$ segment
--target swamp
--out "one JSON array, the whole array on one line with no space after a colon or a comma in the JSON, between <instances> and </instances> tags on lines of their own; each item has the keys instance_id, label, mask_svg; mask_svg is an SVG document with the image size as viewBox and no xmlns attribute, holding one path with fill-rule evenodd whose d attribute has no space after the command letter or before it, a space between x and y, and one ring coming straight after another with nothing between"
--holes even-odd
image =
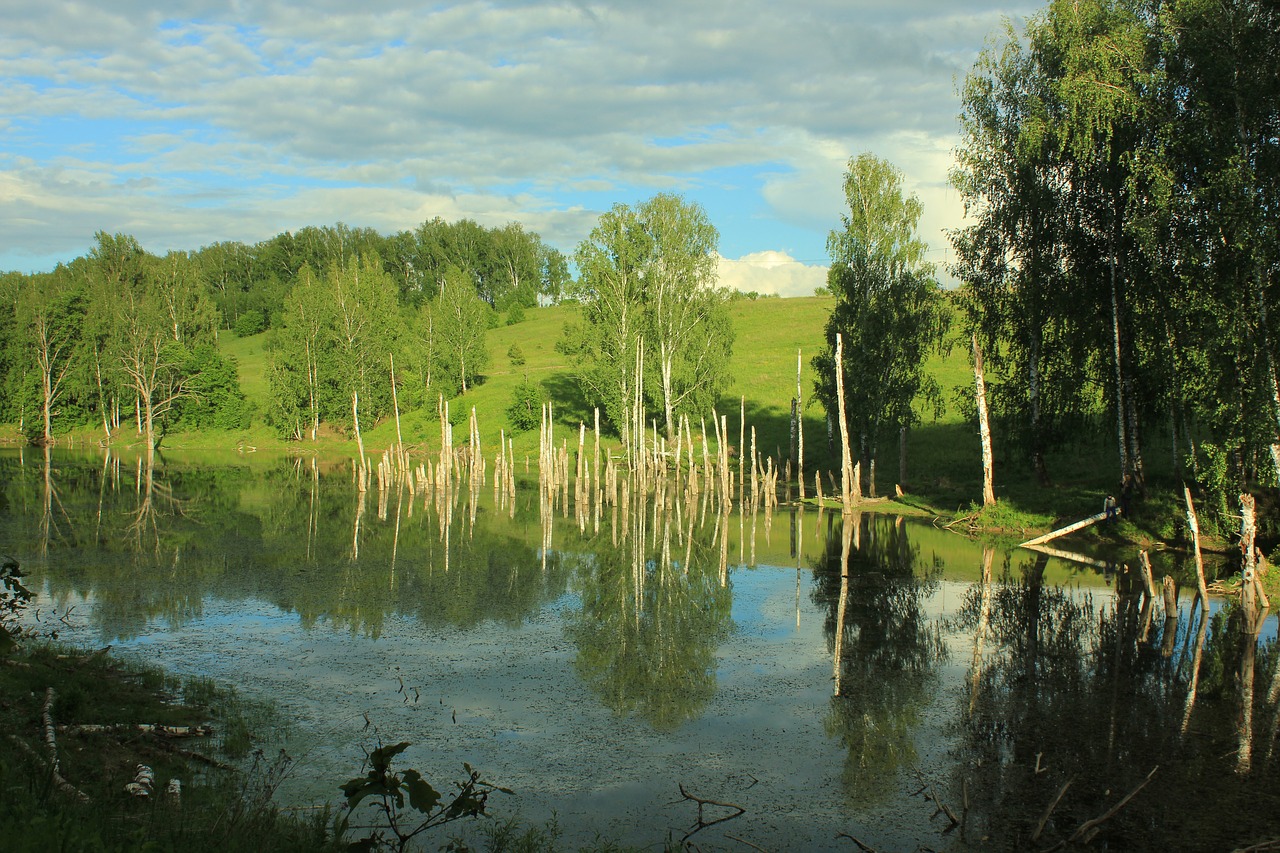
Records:
<instances>
[{"instance_id":1,"label":"swamp","mask_svg":"<svg viewBox=\"0 0 1280 853\"><path fill-rule=\"evenodd\" d=\"M141 457L91 451L0 449L0 538L38 596L25 617L35 631L230 685L275 707L288 725L251 733L266 755L284 748L294 761L276 800L299 813L343 801L338 788L379 744L410 743L398 760L443 788L469 764L512 794L494 794L489 811L532 825L554 821L563 847L697 845L697 849L848 850L1246 849L1276 837L1280 800L1280 666L1275 618L1216 595L1201 609L1189 556L1153 550L1153 577L1177 579L1161 596L1141 576L1138 552L1104 553L1058 540L1060 556L961 536L924 517L900 517L888 502L846 515L818 505L777 505L709 458L689 457L691 474L631 485L579 456L578 467L496 454L491 465L419 465L386 457L378 474L339 456ZM1209 555L1211 579L1237 570ZM421 847L435 850L447 837L428 835Z\"/></svg>"}]
</instances>

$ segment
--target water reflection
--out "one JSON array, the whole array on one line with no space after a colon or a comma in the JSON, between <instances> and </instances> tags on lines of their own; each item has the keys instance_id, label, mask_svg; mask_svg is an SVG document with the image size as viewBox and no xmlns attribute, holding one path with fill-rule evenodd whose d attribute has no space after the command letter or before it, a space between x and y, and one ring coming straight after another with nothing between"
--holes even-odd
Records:
<instances>
[{"instance_id":1,"label":"water reflection","mask_svg":"<svg viewBox=\"0 0 1280 853\"><path fill-rule=\"evenodd\" d=\"M918 572L919 552L910 543L907 526L901 519L860 513L830 534L824 556L815 566L814 602L826 608L826 627L834 659L833 692L825 722L827 732L846 750L842 781L845 795L854 807L898 794L897 773L916 764L916 732L939 684L938 666L948 657L937 623L925 613L924 602L937 590L940 566Z\"/></svg>"},{"instance_id":2,"label":"water reflection","mask_svg":"<svg viewBox=\"0 0 1280 853\"><path fill-rule=\"evenodd\" d=\"M602 701L617 714L638 716L660 731L671 731L700 716L715 691L718 646L731 633L732 586L719 570L719 547L715 530L694 527L692 517L683 531L673 518L662 519L650 529L646 513L641 509L621 541L603 535L585 544L588 551L576 559L575 581L581 598L581 608L571 620L566 633L577 648L576 670Z\"/></svg>"},{"instance_id":3,"label":"water reflection","mask_svg":"<svg viewBox=\"0 0 1280 853\"><path fill-rule=\"evenodd\" d=\"M578 778L583 760L600 765L593 786L632 785L615 799L647 797L649 819L674 798L676 782L698 777L713 796L726 768L762 782L727 799L754 797L760 835L737 833L773 850L795 845L841 848L835 832L850 831L881 849L1045 849L1067 841L1136 790L1133 800L1096 827L1099 841L1123 849L1227 849L1279 835L1276 746L1280 730L1280 663L1273 619L1224 599L1180 601L1177 582L1162 589L1136 571L1072 567L1044 553L996 550L926 525L883 516L788 513L786 535L771 536L773 512L735 514L676 485L640 499L625 482L613 492L607 472L589 488L514 489L509 458L492 488L447 466L378 491L358 489L349 461L282 459L216 467L110 456L79 457L0 453L0 534L61 610L76 605L102 643L208 629L205 611L265 602L296 617L305 644L342 646L331 664L309 663L327 702L337 680L373 682L393 666L445 691L493 726L440 730L406 715L396 723L438 746L461 741L486 765L527 764L526 789L548 773L544 759L581 741L627 745L618 755L563 759L560 780ZM547 657L522 656L520 690L486 692L436 666L441 651L470 660L483 640L506 687L516 678L503 657L536 633ZM539 690L538 680L555 685L539 719L503 719L513 694ZM912 795L918 776L955 807L962 825L952 832ZM606 735L554 727L569 695ZM1194 574L1165 556L1159 567L1194 589ZM259 648L227 649L253 663ZM509 746L527 737L533 749L517 755Z\"/></svg>"},{"instance_id":4,"label":"water reflection","mask_svg":"<svg viewBox=\"0 0 1280 853\"><path fill-rule=\"evenodd\" d=\"M1007 562L994 586L974 584L954 618L955 628L990 639L981 655L975 652L968 695L959 714L964 749L956 783L969 791L970 835L1003 839L1002 848L1049 847L1053 841L1083 842L1095 832L1122 849L1221 849L1229 838L1262 837L1277 830L1274 814L1275 766L1262 767L1263 777L1246 778L1252 753L1250 718L1257 703L1251 685L1257 659L1275 657L1275 636L1260 645L1258 631L1235 606L1219 607L1211 618L1197 607L1166 610L1163 620L1154 620L1155 598L1133 572L1117 575L1115 596L1100 600L1091 594L1044 584L1044 560ZM1227 832L1215 816L1231 811L1238 797L1255 801L1266 797L1265 813L1251 812ZM1113 815L1110 810L1135 790L1134 799Z\"/></svg>"}]
</instances>

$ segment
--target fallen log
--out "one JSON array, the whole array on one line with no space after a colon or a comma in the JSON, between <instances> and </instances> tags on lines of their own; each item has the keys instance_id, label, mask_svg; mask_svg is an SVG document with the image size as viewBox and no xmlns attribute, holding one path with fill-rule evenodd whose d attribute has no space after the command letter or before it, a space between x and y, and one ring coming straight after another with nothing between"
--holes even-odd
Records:
<instances>
[{"instance_id":1,"label":"fallen log","mask_svg":"<svg viewBox=\"0 0 1280 853\"><path fill-rule=\"evenodd\" d=\"M1104 511L1091 516L1022 543L1020 547L1030 547L1048 542L1052 540L1087 527L1108 517L1108 511ZM1121 513L1121 509L1118 507L1111 511L1117 518Z\"/></svg>"}]
</instances>

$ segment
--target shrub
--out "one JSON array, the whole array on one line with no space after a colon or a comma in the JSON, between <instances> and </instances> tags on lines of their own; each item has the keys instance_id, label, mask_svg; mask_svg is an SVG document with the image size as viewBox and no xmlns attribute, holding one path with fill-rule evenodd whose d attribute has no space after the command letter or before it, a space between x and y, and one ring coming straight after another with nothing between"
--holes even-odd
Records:
<instances>
[{"instance_id":1,"label":"shrub","mask_svg":"<svg viewBox=\"0 0 1280 853\"><path fill-rule=\"evenodd\" d=\"M525 364L526 360L520 347L517 343L513 343L507 351L507 356L512 366L521 366Z\"/></svg>"},{"instance_id":2,"label":"shrub","mask_svg":"<svg viewBox=\"0 0 1280 853\"><path fill-rule=\"evenodd\" d=\"M262 311L257 309L248 309L240 314L234 325L234 331L240 338L258 334L266 329L266 318Z\"/></svg>"}]
</instances>

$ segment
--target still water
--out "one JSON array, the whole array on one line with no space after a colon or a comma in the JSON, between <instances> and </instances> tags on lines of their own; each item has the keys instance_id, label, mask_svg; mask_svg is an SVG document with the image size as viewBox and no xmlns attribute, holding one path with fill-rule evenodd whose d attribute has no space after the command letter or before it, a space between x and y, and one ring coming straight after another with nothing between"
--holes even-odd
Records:
<instances>
[{"instance_id":1,"label":"still water","mask_svg":"<svg viewBox=\"0 0 1280 853\"><path fill-rule=\"evenodd\" d=\"M690 837L701 849L850 850L859 842L879 850L1045 849L1076 836L1151 777L1126 806L1099 825L1094 848L1225 850L1280 836L1280 668L1274 618L1252 636L1230 602L1214 600L1208 620L1192 619L1188 589L1174 614L1142 599L1135 575L975 542L922 521L865 513L844 525L838 515L811 510L723 516L696 503L587 512L558 504L549 518L533 482L508 503L487 488L450 506L407 490L359 495L348 462L269 458L161 461L149 475L135 458L0 451L0 550L17 558L40 593L39 624L76 643L106 645L180 673L209 676L278 706L291 723L286 733L259 732L264 750L286 749L296 763L279 799L298 807L339 799L337 785L360 772L363 750L382 743L412 742L402 759L442 787L468 762L515 794L490 801L496 813L538 824L554 816L570 849L600 838L651 847L695 829L698 807L680 791L745 810ZM1187 566L1163 552L1155 570L1187 581ZM708 805L707 822L733 812Z\"/></svg>"}]
</instances>

